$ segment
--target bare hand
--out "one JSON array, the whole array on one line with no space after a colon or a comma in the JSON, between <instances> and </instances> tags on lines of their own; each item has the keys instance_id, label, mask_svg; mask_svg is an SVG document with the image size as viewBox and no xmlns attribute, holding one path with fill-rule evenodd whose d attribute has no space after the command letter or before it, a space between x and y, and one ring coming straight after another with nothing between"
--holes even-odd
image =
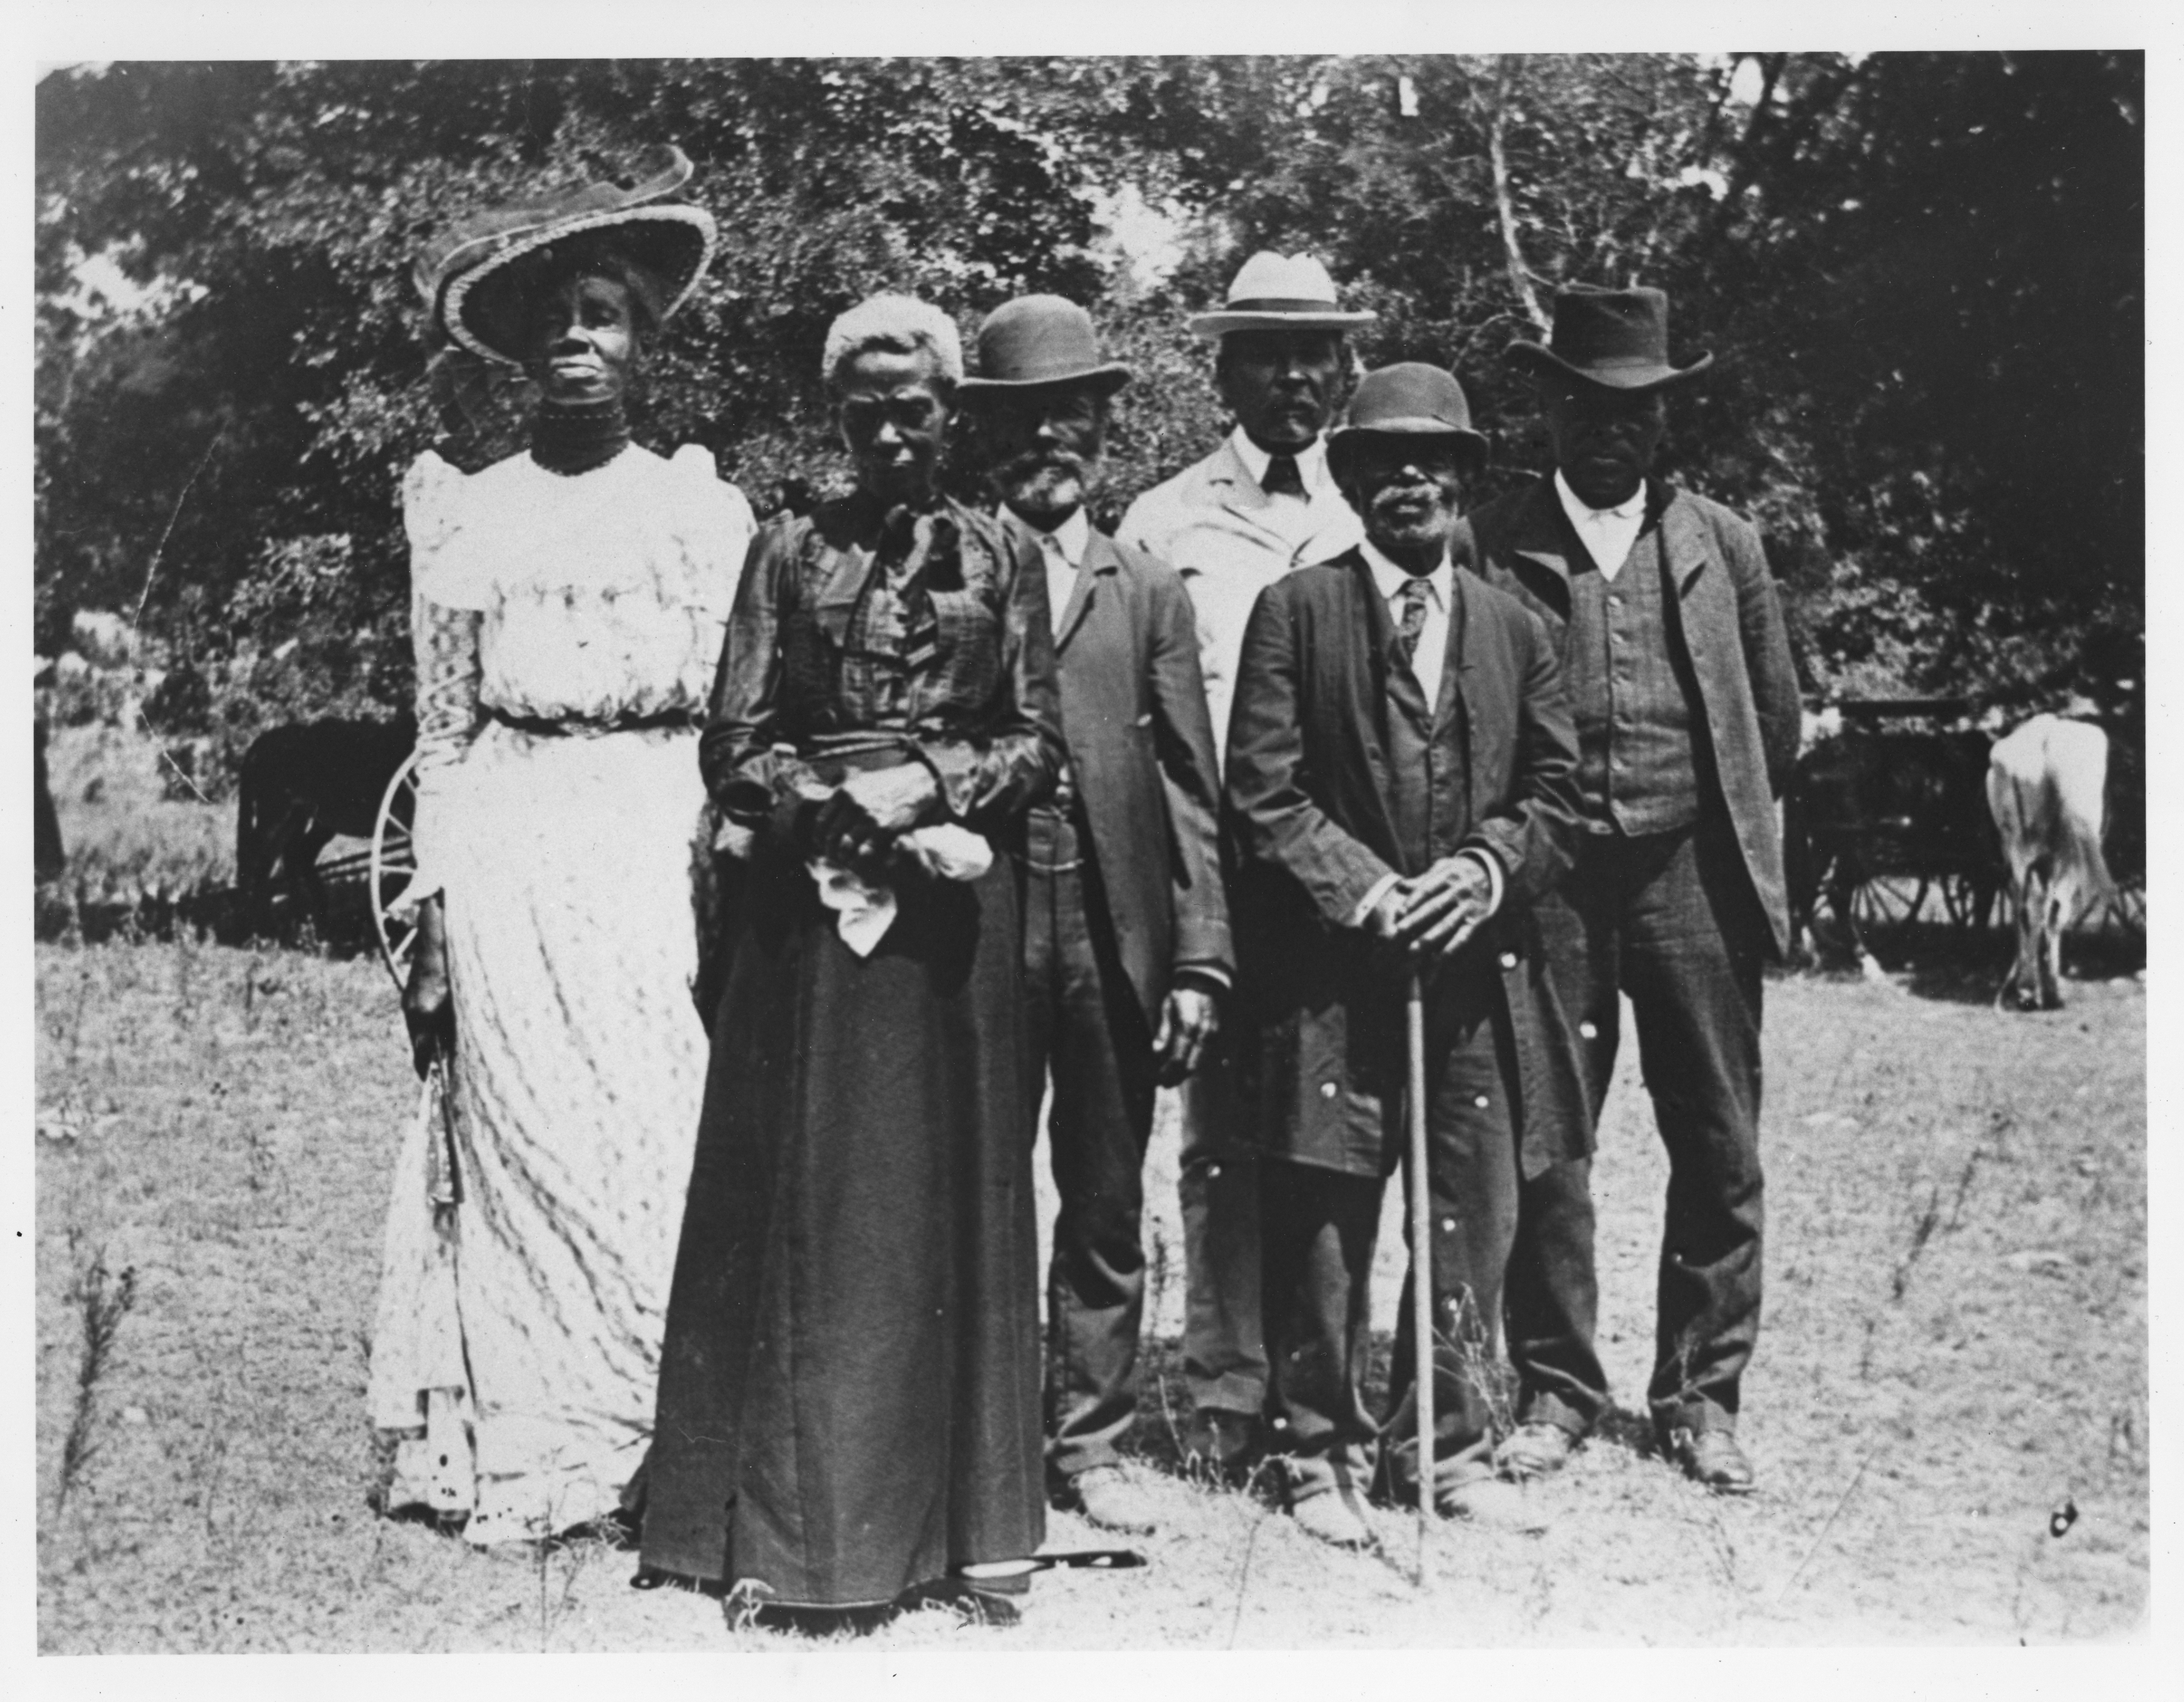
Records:
<instances>
[{"instance_id":1,"label":"bare hand","mask_svg":"<svg viewBox=\"0 0 2184 1702\"><path fill-rule=\"evenodd\" d=\"M1452 856L1440 859L1409 883L1405 905L1396 924L1396 936L1407 948L1415 963L1452 956L1490 916L1493 885L1476 857Z\"/></svg>"},{"instance_id":2,"label":"bare hand","mask_svg":"<svg viewBox=\"0 0 2184 1702\"><path fill-rule=\"evenodd\" d=\"M1156 1079L1161 1086L1173 1087L1195 1071L1219 1027L1218 1000L1209 992L1195 985L1173 987L1165 1002L1154 1043L1156 1062Z\"/></svg>"},{"instance_id":3,"label":"bare hand","mask_svg":"<svg viewBox=\"0 0 2184 1702\"><path fill-rule=\"evenodd\" d=\"M443 902L436 897L423 901L419 909L410 975L402 998L402 1010L413 1048L413 1065L421 1079L426 1076L435 1058L453 1044L454 1027L451 991L447 968Z\"/></svg>"}]
</instances>

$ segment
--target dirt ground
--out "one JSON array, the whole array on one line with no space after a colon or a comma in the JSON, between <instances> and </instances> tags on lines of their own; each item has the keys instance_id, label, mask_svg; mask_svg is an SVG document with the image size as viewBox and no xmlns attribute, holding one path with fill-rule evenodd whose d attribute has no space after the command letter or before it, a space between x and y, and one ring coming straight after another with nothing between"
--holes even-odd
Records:
<instances>
[{"instance_id":1,"label":"dirt ground","mask_svg":"<svg viewBox=\"0 0 2184 1702\"><path fill-rule=\"evenodd\" d=\"M2148 1587L2145 989L2130 979L2075 985L2065 1012L2003 1015L1974 987L1798 977L1770 985L1768 1023L1769 1295L1742 1432L1763 1485L1747 1501L1711 1499L1646 1451L1641 1418L1663 1166L1632 1062L1615 1090L1598 1166L1604 1353L1623 1408L1561 1477L1533 1491L1545 1535L1440 1530L1429 1591L1412 1583L1408 1518L1384 1515L1384 1553L1340 1556L1310 1543L1263 1498L1185 1483L1166 1469L1180 1282L1169 1156L1155 1165L1163 1337L1138 1435L1170 1509L1141 1571L1047 1575L1017 1629L967 1627L934 1611L844 1643L869 1650L2046 1642L2128 1637L2142 1625ZM706 1597L627 1588L634 1557L598 1539L488 1552L371 1511L377 1464L362 1404L378 1243L398 1122L412 1101L392 987L376 963L183 944L39 948L37 961L37 1644L42 1651L810 1649L806 1638L736 1625ZM1057 1513L1050 1547L1091 1546L1097 1534ZM1391 1322L1395 1254L1383 1258L1381 1317Z\"/></svg>"}]
</instances>

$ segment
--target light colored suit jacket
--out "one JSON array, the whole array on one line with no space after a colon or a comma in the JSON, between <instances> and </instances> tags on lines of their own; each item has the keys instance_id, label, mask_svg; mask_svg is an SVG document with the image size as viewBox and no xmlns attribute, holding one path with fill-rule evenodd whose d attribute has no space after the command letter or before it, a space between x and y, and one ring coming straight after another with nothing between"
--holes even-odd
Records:
<instances>
[{"instance_id":1,"label":"light colored suit jacket","mask_svg":"<svg viewBox=\"0 0 2184 1702\"><path fill-rule=\"evenodd\" d=\"M1213 453L1138 497L1123 516L1117 537L1168 563L1181 575L1192 600L1217 754L1225 755L1228 720L1245 627L1260 592L1295 567L1329 560L1358 544L1363 533L1357 517L1330 482L1303 505L1269 497L1226 437Z\"/></svg>"}]
</instances>

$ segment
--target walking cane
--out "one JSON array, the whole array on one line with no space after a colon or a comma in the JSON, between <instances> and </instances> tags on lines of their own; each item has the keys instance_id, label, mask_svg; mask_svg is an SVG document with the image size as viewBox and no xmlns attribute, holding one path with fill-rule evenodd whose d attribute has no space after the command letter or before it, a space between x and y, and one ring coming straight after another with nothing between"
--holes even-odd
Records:
<instances>
[{"instance_id":1,"label":"walking cane","mask_svg":"<svg viewBox=\"0 0 2184 1702\"><path fill-rule=\"evenodd\" d=\"M1412 1318L1414 1341L1414 1394L1418 1420L1418 1499L1417 1534L1417 1570L1422 1588L1431 1584L1427 1541L1435 1516L1434 1489L1435 1382L1432 1287L1431 1218L1427 1160L1427 1117L1423 993L1420 974L1414 966L1408 973L1406 1002L1409 1189L1412 1275Z\"/></svg>"}]
</instances>

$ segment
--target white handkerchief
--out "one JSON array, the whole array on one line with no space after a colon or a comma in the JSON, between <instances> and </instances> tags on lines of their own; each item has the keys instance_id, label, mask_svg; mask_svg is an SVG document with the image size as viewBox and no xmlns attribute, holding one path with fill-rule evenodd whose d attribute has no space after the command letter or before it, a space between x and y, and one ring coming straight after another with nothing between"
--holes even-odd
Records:
<instances>
[{"instance_id":1,"label":"white handkerchief","mask_svg":"<svg viewBox=\"0 0 2184 1702\"><path fill-rule=\"evenodd\" d=\"M869 956L889 930L898 910L894 893L887 886L866 882L857 876L819 859L806 865L816 884L822 903L838 912L837 931L844 943L860 958ZM979 880L993 866L992 848L982 837L954 823L915 830L900 839L900 846L936 877L963 882Z\"/></svg>"}]
</instances>

